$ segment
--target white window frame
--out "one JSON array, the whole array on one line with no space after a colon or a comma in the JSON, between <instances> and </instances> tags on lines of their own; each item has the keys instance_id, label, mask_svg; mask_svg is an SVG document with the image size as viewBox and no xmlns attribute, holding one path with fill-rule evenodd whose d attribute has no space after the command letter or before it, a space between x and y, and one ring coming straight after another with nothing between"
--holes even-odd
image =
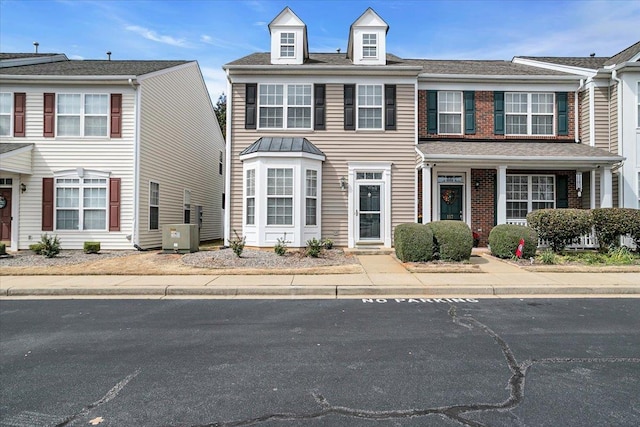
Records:
<instances>
[{"instance_id":1,"label":"white window frame","mask_svg":"<svg viewBox=\"0 0 640 427\"><path fill-rule=\"evenodd\" d=\"M533 205L537 203L542 203L550 205L543 208L554 208L557 206L556 205L557 187L556 189L557 181L555 175L547 174L506 174L506 195L507 213L509 210L509 203L527 203L527 214L534 210L543 209L539 207L534 209ZM534 183L534 178L540 178L551 179L551 188L553 192L551 200L549 200L542 198L534 198L535 195L533 187ZM527 192L526 199L509 197L510 178L514 178L512 177L526 178ZM526 219L526 213L524 217L515 217L507 215L507 219Z\"/></svg>"},{"instance_id":2,"label":"white window frame","mask_svg":"<svg viewBox=\"0 0 640 427\"><path fill-rule=\"evenodd\" d=\"M462 91L438 91L438 121L437 119L438 127L438 134L448 135L462 135L464 132L464 99ZM460 132L444 132L442 129L443 123L442 116L460 116ZM459 111L454 111L456 110L447 108L441 109L441 104L443 103L447 106L451 106L455 107L455 100L443 99L441 98L448 98L459 94Z\"/></svg>"},{"instance_id":3,"label":"white window frame","mask_svg":"<svg viewBox=\"0 0 640 427\"><path fill-rule=\"evenodd\" d=\"M550 92L505 92L504 106L505 108L505 135L517 136L521 135L532 136L556 136L556 105L555 94ZM526 133L511 133L507 130L509 126L508 121L508 116L525 116L527 129ZM533 133L533 118L541 116L551 117L551 133ZM533 99L534 95L539 96L551 96L551 112L533 112ZM521 96L526 96L526 111L509 112L508 109L509 102L508 98L516 95Z\"/></svg>"},{"instance_id":4,"label":"white window frame","mask_svg":"<svg viewBox=\"0 0 640 427\"><path fill-rule=\"evenodd\" d=\"M281 32L280 35L280 58L295 58L296 54L295 49L295 44L296 36L295 32Z\"/></svg>"},{"instance_id":5,"label":"white window frame","mask_svg":"<svg viewBox=\"0 0 640 427\"><path fill-rule=\"evenodd\" d=\"M245 212L243 216L245 225L249 225L253 226L256 225L256 184L255 180L256 174L256 169L247 169L245 175Z\"/></svg>"},{"instance_id":6,"label":"white window frame","mask_svg":"<svg viewBox=\"0 0 640 427\"><path fill-rule=\"evenodd\" d=\"M266 226L295 226L294 186L294 178L295 172L293 167L270 167L266 169L267 174L266 213ZM276 211L274 215L269 214L273 207ZM277 212L285 209L285 214L282 215ZM286 215L286 210L290 210L290 214ZM283 222L278 222L279 218L283 218ZM290 222L286 221L290 215ZM284 202L284 205L279 205L280 202ZM269 175L273 172L274 176Z\"/></svg>"},{"instance_id":7,"label":"white window frame","mask_svg":"<svg viewBox=\"0 0 640 427\"><path fill-rule=\"evenodd\" d=\"M362 33L362 57L365 59L374 59L378 58L378 39L376 33Z\"/></svg>"},{"instance_id":8,"label":"white window frame","mask_svg":"<svg viewBox=\"0 0 640 427\"><path fill-rule=\"evenodd\" d=\"M72 173L65 173L59 174L54 177L54 226L56 231L107 231L109 222L108 211L109 184L108 173L98 172L87 173L75 171ZM85 214L89 211L104 211L104 226L99 228L86 228L86 222ZM72 228L60 227L58 223L61 211L77 211L77 228ZM102 198L102 206L89 206L85 203L86 191L96 189L104 190L104 195ZM60 206L60 202L65 199L64 194L60 194L64 190L77 190L74 204L70 206Z\"/></svg>"},{"instance_id":9,"label":"white window frame","mask_svg":"<svg viewBox=\"0 0 640 427\"><path fill-rule=\"evenodd\" d=\"M8 117L8 122L7 133L0 133L0 136L9 137L13 135L13 126L14 104L14 98L13 93L9 92L0 92L0 97L5 97L9 100L8 105L8 111L3 111L1 107L2 103L0 101L0 117Z\"/></svg>"},{"instance_id":10,"label":"white window frame","mask_svg":"<svg viewBox=\"0 0 640 427\"><path fill-rule=\"evenodd\" d=\"M311 130L313 127L313 85L309 84L258 84L258 129L265 130L271 129L298 130ZM262 123L263 115L263 108L280 109L281 114L278 118L282 119L282 126L275 125L271 126ZM294 118L293 109L304 109L308 111L309 122L309 126L293 126L289 124L290 116ZM282 88L281 94L282 100L278 103L278 98L277 87ZM263 102L263 96L265 101L269 101L272 97L274 102ZM269 92L269 88L273 88L275 93ZM298 93L297 90L303 90L302 94ZM308 103L303 102L308 96ZM303 103L297 103L302 99ZM263 94L263 90L268 91Z\"/></svg>"},{"instance_id":11,"label":"white window frame","mask_svg":"<svg viewBox=\"0 0 640 427\"><path fill-rule=\"evenodd\" d=\"M357 115L356 122L357 126L356 129L361 130L384 130L384 86L381 84L363 84L356 86L356 105ZM378 127L361 126L360 120L361 118L361 114L365 111L373 111L378 109L380 113L380 126ZM367 93L362 94L365 98L366 102L361 104L361 90L367 91L370 87L374 92L373 94ZM377 98L378 94L374 93L379 89L380 93L379 98L380 100L378 105L376 97ZM371 120L368 117L367 120Z\"/></svg>"},{"instance_id":12,"label":"white window frame","mask_svg":"<svg viewBox=\"0 0 640 427\"><path fill-rule=\"evenodd\" d=\"M314 169L306 169L305 172L305 226L318 226L318 171ZM310 202L313 202L313 220L311 223L309 220L311 216L309 212L312 207Z\"/></svg>"},{"instance_id":13,"label":"white window frame","mask_svg":"<svg viewBox=\"0 0 640 427\"><path fill-rule=\"evenodd\" d=\"M56 136L63 137L106 138L110 136L110 103L109 94L103 93L62 93L56 93L55 113L56 111L55 126ZM68 113L60 113L60 98L66 96L80 96L80 103L78 112ZM87 118L92 118L95 117L104 118L105 122L105 130L104 134L98 135L87 135ZM78 133L68 134L61 133L60 118L65 117L78 117L79 125ZM92 96L105 97L105 113L94 113L96 112L87 113L87 97L94 97Z\"/></svg>"},{"instance_id":14,"label":"white window frame","mask_svg":"<svg viewBox=\"0 0 640 427\"><path fill-rule=\"evenodd\" d=\"M156 231L160 230L160 184L156 181L149 181L149 199L148 228L149 231ZM155 208L157 211L157 228L152 228L152 213ZM154 185L156 188L154 191Z\"/></svg>"}]
</instances>

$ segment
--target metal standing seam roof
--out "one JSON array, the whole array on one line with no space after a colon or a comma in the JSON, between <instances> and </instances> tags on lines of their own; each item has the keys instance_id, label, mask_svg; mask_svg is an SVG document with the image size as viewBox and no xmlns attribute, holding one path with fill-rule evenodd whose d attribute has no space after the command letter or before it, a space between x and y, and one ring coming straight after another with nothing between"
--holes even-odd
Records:
<instances>
[{"instance_id":1,"label":"metal standing seam roof","mask_svg":"<svg viewBox=\"0 0 640 427\"><path fill-rule=\"evenodd\" d=\"M325 157L325 154L309 141L305 138L299 137L262 137L241 152L240 156L259 152L266 153L285 153L298 152L311 154Z\"/></svg>"},{"instance_id":2,"label":"metal standing seam roof","mask_svg":"<svg viewBox=\"0 0 640 427\"><path fill-rule=\"evenodd\" d=\"M538 158L542 161L552 159L557 160L566 160L567 162L584 161L600 162L613 164L625 160L623 157L605 150L574 142L534 142L510 141L490 142L444 141L439 140L435 141L422 142L416 147L427 159L434 160L502 160L507 159L518 160Z\"/></svg>"},{"instance_id":3,"label":"metal standing seam roof","mask_svg":"<svg viewBox=\"0 0 640 427\"><path fill-rule=\"evenodd\" d=\"M175 61L149 61L127 60L69 60L53 62L0 68L0 75L49 76L112 76L133 75L138 76L192 62L183 60Z\"/></svg>"}]
</instances>

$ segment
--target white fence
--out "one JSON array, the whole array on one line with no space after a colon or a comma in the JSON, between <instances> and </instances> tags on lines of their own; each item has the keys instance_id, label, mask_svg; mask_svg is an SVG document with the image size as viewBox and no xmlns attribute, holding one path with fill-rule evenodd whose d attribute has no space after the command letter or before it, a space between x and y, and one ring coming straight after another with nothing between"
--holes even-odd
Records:
<instances>
[{"instance_id":1,"label":"white fence","mask_svg":"<svg viewBox=\"0 0 640 427\"><path fill-rule=\"evenodd\" d=\"M593 249L598 248L598 242L594 232L592 229L591 233L583 235L578 238L573 240L570 244L566 245L566 249ZM507 219L506 223L509 224L525 226L527 225L526 219ZM538 239L538 247L542 248L549 247L550 243L545 239Z\"/></svg>"}]
</instances>

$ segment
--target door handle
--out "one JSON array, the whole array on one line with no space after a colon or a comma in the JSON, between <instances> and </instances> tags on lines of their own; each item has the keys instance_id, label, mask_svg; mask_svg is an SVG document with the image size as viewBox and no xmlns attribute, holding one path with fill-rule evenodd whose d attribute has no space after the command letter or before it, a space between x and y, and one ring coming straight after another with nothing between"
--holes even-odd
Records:
<instances>
[{"instance_id":1,"label":"door handle","mask_svg":"<svg viewBox=\"0 0 640 427\"><path fill-rule=\"evenodd\" d=\"M359 212L357 208L355 211L355 215L358 216L359 214Z\"/></svg>"}]
</instances>

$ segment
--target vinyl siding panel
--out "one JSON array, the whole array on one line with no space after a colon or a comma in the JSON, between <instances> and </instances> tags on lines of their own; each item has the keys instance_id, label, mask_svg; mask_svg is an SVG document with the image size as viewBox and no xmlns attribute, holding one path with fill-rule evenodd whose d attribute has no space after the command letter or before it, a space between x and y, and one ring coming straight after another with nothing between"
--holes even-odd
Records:
<instances>
[{"instance_id":1,"label":"vinyl siding panel","mask_svg":"<svg viewBox=\"0 0 640 427\"><path fill-rule=\"evenodd\" d=\"M414 222L415 204L415 101L415 87L410 84L398 84L396 97L397 105L397 131L345 131L343 118L344 114L344 97L342 84L326 84L326 130L319 131L305 130L301 131L279 130L244 130L245 92L245 84L233 84L232 95L233 114L231 118L233 142L231 156L231 196L228 201L231 212L231 237L234 229L242 233L243 188L242 163L239 159L239 153L262 136L278 136L305 137L325 153L327 160L323 163L322 182L321 225L323 238L331 238L338 246L348 246L348 192L340 190L340 177L348 177L348 162L376 161L393 163L391 173L391 218L392 230L396 225L406 222Z\"/></svg>"},{"instance_id":2,"label":"vinyl siding panel","mask_svg":"<svg viewBox=\"0 0 640 427\"><path fill-rule=\"evenodd\" d=\"M618 155L621 151L619 146L618 135L618 85L614 84L610 89L611 93L611 98L609 108L610 114L610 135L612 151Z\"/></svg>"},{"instance_id":3,"label":"vinyl siding panel","mask_svg":"<svg viewBox=\"0 0 640 427\"><path fill-rule=\"evenodd\" d=\"M580 113L581 111L580 120L580 138L583 143L589 145L590 141L590 95L589 90L585 90L580 93Z\"/></svg>"},{"instance_id":4,"label":"vinyl siding panel","mask_svg":"<svg viewBox=\"0 0 640 427\"><path fill-rule=\"evenodd\" d=\"M19 231L14 228L13 233L18 232L18 248L24 249L40 240L42 207L42 178L46 177L51 178L58 172L80 168L108 173L113 177L122 178L121 198L121 232L108 232L108 218L104 231L94 230L56 230L52 232L60 238L63 249L81 249L84 241L100 241L103 249L129 249L133 246L126 237L133 232L133 208L134 186L133 174L134 132L134 112L135 94L130 86L75 85L71 87L63 85L19 85L13 86L3 84L3 91L26 92L26 109L25 138L3 138L2 142L34 143L34 147L31 153L32 174L13 177L27 186L27 191L14 197L14 202L19 202ZM43 138L43 105L45 92L88 93L121 93L123 97L123 136L117 139L103 138L75 138L65 137Z\"/></svg>"},{"instance_id":5,"label":"vinyl siding panel","mask_svg":"<svg viewBox=\"0 0 640 427\"><path fill-rule=\"evenodd\" d=\"M594 90L594 103L595 109L594 113L595 117L595 146L606 150L615 152L610 144L609 111L609 87L596 87Z\"/></svg>"},{"instance_id":6,"label":"vinyl siding panel","mask_svg":"<svg viewBox=\"0 0 640 427\"><path fill-rule=\"evenodd\" d=\"M219 153L225 151L224 143L206 87L196 63L143 79L141 83L140 180L139 245L145 248L162 246L162 224L183 223L183 212L184 190L191 190L191 223L197 223L195 216L195 204L203 207L203 224L200 234L201 241L223 238L222 194L224 190L224 175L219 174ZM160 186L159 230L149 230L149 181L157 182Z\"/></svg>"}]
</instances>

